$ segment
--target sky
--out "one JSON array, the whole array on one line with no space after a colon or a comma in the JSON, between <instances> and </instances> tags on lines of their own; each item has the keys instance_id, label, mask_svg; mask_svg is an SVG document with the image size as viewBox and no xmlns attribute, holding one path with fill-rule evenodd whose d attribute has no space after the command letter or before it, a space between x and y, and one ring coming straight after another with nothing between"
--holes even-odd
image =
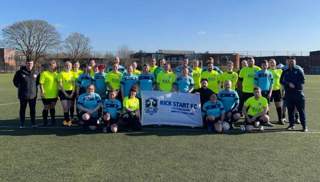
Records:
<instances>
[{"instance_id":1,"label":"sky","mask_svg":"<svg viewBox=\"0 0 320 182\"><path fill-rule=\"evenodd\" d=\"M217 52L222 51L226 52L243 51L303 51L320 50L320 1L316 0L187 0L82 0L0 0L1 5L0 16L0 29L17 21L32 19L43 19L54 25L61 34L63 39L73 32L80 32L90 38L92 48L96 51L115 51L120 47L126 45L132 50L155 51L160 49L185 50L193 50L199 52L208 51Z\"/></svg>"}]
</instances>

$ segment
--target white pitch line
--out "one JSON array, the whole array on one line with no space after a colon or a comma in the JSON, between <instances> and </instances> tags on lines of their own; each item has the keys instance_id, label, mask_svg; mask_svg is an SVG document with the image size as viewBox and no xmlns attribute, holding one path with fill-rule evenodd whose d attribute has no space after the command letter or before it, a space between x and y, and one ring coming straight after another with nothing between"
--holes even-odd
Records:
<instances>
[{"instance_id":1,"label":"white pitch line","mask_svg":"<svg viewBox=\"0 0 320 182\"><path fill-rule=\"evenodd\" d=\"M18 102L11 102L9 103L0 103L0 106L12 105L20 103Z\"/></svg>"}]
</instances>

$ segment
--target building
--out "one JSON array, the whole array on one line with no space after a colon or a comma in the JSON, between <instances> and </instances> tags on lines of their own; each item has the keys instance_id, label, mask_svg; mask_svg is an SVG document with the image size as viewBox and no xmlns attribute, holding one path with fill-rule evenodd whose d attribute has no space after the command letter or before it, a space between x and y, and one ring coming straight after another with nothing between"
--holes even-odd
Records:
<instances>
[{"instance_id":1,"label":"building","mask_svg":"<svg viewBox=\"0 0 320 182\"><path fill-rule=\"evenodd\" d=\"M313 51L311 52L310 53L310 74L320 74L320 51Z\"/></svg>"},{"instance_id":2,"label":"building","mask_svg":"<svg viewBox=\"0 0 320 182\"><path fill-rule=\"evenodd\" d=\"M188 58L191 62L194 58L200 60L201 64L205 65L207 60L211 57L215 59L215 65L220 66L226 65L227 60L228 61L232 61L234 64L235 70L239 68L240 59L240 55L236 53L211 53L207 52L203 53L197 53L194 51L172 50L159 50L153 53L151 52L145 52L141 51L133 54L131 55L131 59L132 59L143 64L143 63L147 63L153 58L157 59L157 60L161 59L165 59L172 64L173 67L177 66L182 59Z\"/></svg>"},{"instance_id":3,"label":"building","mask_svg":"<svg viewBox=\"0 0 320 182\"><path fill-rule=\"evenodd\" d=\"M16 62L15 57L16 53L15 49L4 48L0 48L0 70L1 72L6 71L11 71L15 70L16 66Z\"/></svg>"}]
</instances>

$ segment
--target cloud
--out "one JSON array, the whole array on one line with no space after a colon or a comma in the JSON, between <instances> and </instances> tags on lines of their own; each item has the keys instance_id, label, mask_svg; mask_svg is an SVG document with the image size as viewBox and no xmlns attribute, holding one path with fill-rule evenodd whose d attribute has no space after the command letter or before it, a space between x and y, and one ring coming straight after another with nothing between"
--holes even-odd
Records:
<instances>
[{"instance_id":1,"label":"cloud","mask_svg":"<svg viewBox=\"0 0 320 182\"><path fill-rule=\"evenodd\" d=\"M202 36L207 34L207 32L205 31L198 31L197 34L198 35Z\"/></svg>"}]
</instances>

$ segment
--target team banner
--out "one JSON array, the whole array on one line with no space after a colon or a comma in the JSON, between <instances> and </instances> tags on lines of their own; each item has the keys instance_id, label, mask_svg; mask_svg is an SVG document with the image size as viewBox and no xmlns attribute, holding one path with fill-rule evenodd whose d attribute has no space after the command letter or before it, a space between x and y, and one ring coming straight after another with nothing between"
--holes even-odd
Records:
<instances>
[{"instance_id":1,"label":"team banner","mask_svg":"<svg viewBox=\"0 0 320 182\"><path fill-rule=\"evenodd\" d=\"M175 92L171 93L167 93L159 91L142 91L141 95L142 97L142 125L170 125L179 126L202 127L202 121L200 101L200 94L181 93Z\"/></svg>"}]
</instances>

